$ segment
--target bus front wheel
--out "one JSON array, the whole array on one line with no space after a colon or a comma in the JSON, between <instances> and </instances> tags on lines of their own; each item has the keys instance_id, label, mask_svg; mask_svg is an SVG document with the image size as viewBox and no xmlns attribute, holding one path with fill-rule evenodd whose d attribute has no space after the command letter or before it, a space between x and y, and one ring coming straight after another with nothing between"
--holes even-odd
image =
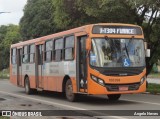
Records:
<instances>
[{"instance_id":1,"label":"bus front wheel","mask_svg":"<svg viewBox=\"0 0 160 119\"><path fill-rule=\"evenodd\" d=\"M121 94L110 94L108 95L107 95L109 100L114 101L118 100L120 98Z\"/></svg>"},{"instance_id":2,"label":"bus front wheel","mask_svg":"<svg viewBox=\"0 0 160 119\"><path fill-rule=\"evenodd\" d=\"M74 102L76 99L76 94L73 93L73 88L72 83L70 79L68 79L65 86L65 93L67 100L70 100L68 101Z\"/></svg>"}]
</instances>

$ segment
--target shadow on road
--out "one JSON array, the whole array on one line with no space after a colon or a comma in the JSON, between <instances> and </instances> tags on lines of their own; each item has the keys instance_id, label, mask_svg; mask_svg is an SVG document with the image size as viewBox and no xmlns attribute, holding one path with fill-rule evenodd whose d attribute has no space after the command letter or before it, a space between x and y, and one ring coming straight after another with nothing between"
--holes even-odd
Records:
<instances>
[{"instance_id":1,"label":"shadow on road","mask_svg":"<svg viewBox=\"0 0 160 119\"><path fill-rule=\"evenodd\" d=\"M88 95L89 96L85 95L78 95L78 99L76 100L77 101L72 103L81 103L89 105L95 105L93 106L99 105L97 106L103 105L101 106L108 105L127 105L140 104L137 102L124 100L120 98L118 101L114 101L108 100L107 95L96 95L98 96ZM52 98L54 99L68 102L66 98L65 99L65 94L63 93L54 92L50 91L41 91L43 92L39 92L31 95L36 95L48 98ZM24 94L26 93L23 91L19 91L19 93Z\"/></svg>"}]
</instances>

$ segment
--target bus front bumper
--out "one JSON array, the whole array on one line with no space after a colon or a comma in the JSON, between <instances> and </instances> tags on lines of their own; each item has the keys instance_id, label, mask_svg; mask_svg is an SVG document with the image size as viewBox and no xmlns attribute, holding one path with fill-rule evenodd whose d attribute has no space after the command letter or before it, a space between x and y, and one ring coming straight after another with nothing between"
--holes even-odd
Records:
<instances>
[{"instance_id":1,"label":"bus front bumper","mask_svg":"<svg viewBox=\"0 0 160 119\"><path fill-rule=\"evenodd\" d=\"M88 87L88 94L96 94L94 95L99 94L128 94L141 93L146 91L146 80L142 83L144 84L137 83L121 84L106 84L103 86L98 84L94 82L91 83L93 84Z\"/></svg>"}]
</instances>

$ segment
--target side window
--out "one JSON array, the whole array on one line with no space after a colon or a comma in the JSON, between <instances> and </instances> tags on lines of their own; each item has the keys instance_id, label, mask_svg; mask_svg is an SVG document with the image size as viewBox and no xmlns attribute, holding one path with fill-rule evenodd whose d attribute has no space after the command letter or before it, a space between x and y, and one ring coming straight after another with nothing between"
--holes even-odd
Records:
<instances>
[{"instance_id":1,"label":"side window","mask_svg":"<svg viewBox=\"0 0 160 119\"><path fill-rule=\"evenodd\" d=\"M12 48L12 53L11 58L12 62L11 60L12 64L17 64L16 55L17 57L17 52L15 51L17 51L15 47L13 50Z\"/></svg>"},{"instance_id":2,"label":"side window","mask_svg":"<svg viewBox=\"0 0 160 119\"><path fill-rule=\"evenodd\" d=\"M74 36L68 36L70 37L66 37L65 40L65 58L63 59L68 60L72 60L74 57Z\"/></svg>"},{"instance_id":3,"label":"side window","mask_svg":"<svg viewBox=\"0 0 160 119\"><path fill-rule=\"evenodd\" d=\"M52 60L52 54L53 42L51 41L47 41L45 44L45 61L49 61L48 62Z\"/></svg>"},{"instance_id":4,"label":"side window","mask_svg":"<svg viewBox=\"0 0 160 119\"><path fill-rule=\"evenodd\" d=\"M34 58L35 54L35 45L33 44L29 46L29 61L30 63L34 63L34 60L35 56Z\"/></svg>"},{"instance_id":5,"label":"side window","mask_svg":"<svg viewBox=\"0 0 160 119\"><path fill-rule=\"evenodd\" d=\"M38 65L42 65L43 63L43 55L44 49L44 45L39 45L38 48Z\"/></svg>"},{"instance_id":6,"label":"side window","mask_svg":"<svg viewBox=\"0 0 160 119\"><path fill-rule=\"evenodd\" d=\"M55 51L54 49L55 56L54 54L55 58L55 61L59 61L62 60L62 56L63 44L63 38L59 38L61 39L56 39L55 42Z\"/></svg>"},{"instance_id":7,"label":"side window","mask_svg":"<svg viewBox=\"0 0 160 119\"><path fill-rule=\"evenodd\" d=\"M28 46L24 46L23 49L23 63L28 63L28 58L29 60L28 55Z\"/></svg>"}]
</instances>

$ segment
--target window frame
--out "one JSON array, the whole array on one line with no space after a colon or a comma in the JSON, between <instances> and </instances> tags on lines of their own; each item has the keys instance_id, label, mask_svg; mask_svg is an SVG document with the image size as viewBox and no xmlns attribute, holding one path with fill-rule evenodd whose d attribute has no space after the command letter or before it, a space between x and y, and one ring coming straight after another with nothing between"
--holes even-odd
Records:
<instances>
[{"instance_id":1,"label":"window frame","mask_svg":"<svg viewBox=\"0 0 160 119\"><path fill-rule=\"evenodd\" d=\"M53 54L54 58L53 60L56 62L59 62L63 60L64 58L64 50L63 52L64 48L64 37L59 37L54 39L54 41L53 45L54 43L53 48L53 52L54 56ZM63 43L62 49L55 49L56 47L56 41L60 39L62 39L62 45ZM61 56L61 58L60 59L56 59L56 51L59 51L57 50L61 50L61 54L60 52Z\"/></svg>"},{"instance_id":2,"label":"window frame","mask_svg":"<svg viewBox=\"0 0 160 119\"><path fill-rule=\"evenodd\" d=\"M41 44L39 45L35 45L38 46L38 50L36 52L38 56L38 59L41 59L39 60L37 60L37 64L39 65L43 65L44 61L45 63L44 58L44 52L45 48L44 50L45 45L44 47L45 44ZM39 49L41 46L41 50ZM41 51L41 52L40 53L40 51Z\"/></svg>"},{"instance_id":3,"label":"window frame","mask_svg":"<svg viewBox=\"0 0 160 119\"><path fill-rule=\"evenodd\" d=\"M17 49L18 48L11 48L11 63L12 65L16 65L17 63ZM16 54L14 56L13 54L13 50L15 49L16 51L15 52ZM15 57L15 63L13 63L13 57Z\"/></svg>"},{"instance_id":4,"label":"window frame","mask_svg":"<svg viewBox=\"0 0 160 119\"><path fill-rule=\"evenodd\" d=\"M22 64L26 64L29 63L29 45L25 45L23 46L22 55ZM27 55L28 56L27 61L28 62L24 62L23 59L25 55ZM27 53L28 54L24 54L24 48L27 47Z\"/></svg>"},{"instance_id":5,"label":"window frame","mask_svg":"<svg viewBox=\"0 0 160 119\"><path fill-rule=\"evenodd\" d=\"M74 60L75 56L75 36L76 35L73 34L65 36L64 41L64 61L70 61ZM66 47L66 40L67 42L66 38L69 37L73 37L73 41L74 41L73 47ZM65 53L66 49L72 49L72 58L70 59L66 59L65 57Z\"/></svg>"},{"instance_id":6,"label":"window frame","mask_svg":"<svg viewBox=\"0 0 160 119\"><path fill-rule=\"evenodd\" d=\"M35 44L33 42L33 44L29 44L28 47L29 47L28 50L28 55L29 59L28 57L28 63L32 64L35 63L35 52L36 48L35 50ZM30 47L33 45L34 47L34 53L32 53L31 54ZM30 56L33 54L33 62L30 62Z\"/></svg>"},{"instance_id":7,"label":"window frame","mask_svg":"<svg viewBox=\"0 0 160 119\"><path fill-rule=\"evenodd\" d=\"M44 52L43 50L44 54L44 62L48 62L52 62L53 58L53 47L54 43L53 45L53 39L49 39L45 41L44 46ZM46 44L47 42L51 42L52 43L52 47L51 50L46 50ZM48 52L52 52L51 53L50 59L51 57L50 61L48 59L47 61L46 55L47 57L46 53Z\"/></svg>"}]
</instances>

